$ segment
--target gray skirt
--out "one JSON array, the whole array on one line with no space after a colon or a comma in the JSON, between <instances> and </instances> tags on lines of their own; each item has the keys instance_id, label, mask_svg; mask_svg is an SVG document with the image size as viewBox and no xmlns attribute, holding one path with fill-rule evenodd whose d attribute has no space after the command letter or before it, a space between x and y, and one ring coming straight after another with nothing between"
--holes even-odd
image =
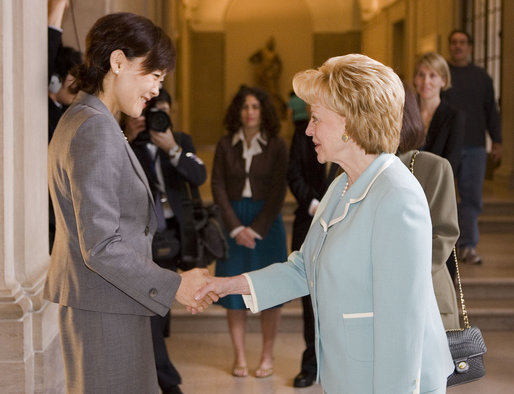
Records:
<instances>
[{"instance_id":1,"label":"gray skirt","mask_svg":"<svg viewBox=\"0 0 514 394\"><path fill-rule=\"evenodd\" d=\"M59 323L66 381L66 392L75 394L86 393L159 393L153 349L149 316L113 314L82 310L64 306L59 306Z\"/></svg>"}]
</instances>

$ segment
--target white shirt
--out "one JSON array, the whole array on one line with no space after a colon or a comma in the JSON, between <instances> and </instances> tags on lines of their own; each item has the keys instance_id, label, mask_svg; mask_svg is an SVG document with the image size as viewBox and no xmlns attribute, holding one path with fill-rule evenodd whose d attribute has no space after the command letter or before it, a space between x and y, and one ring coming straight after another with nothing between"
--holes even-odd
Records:
<instances>
[{"instance_id":1,"label":"white shirt","mask_svg":"<svg viewBox=\"0 0 514 394\"><path fill-rule=\"evenodd\" d=\"M146 146L152 158L154 158L156 176L157 178L159 191L160 191L162 196L166 197L166 192L164 179L161 167L160 158L158 154L157 155L158 147L155 145L148 142ZM164 218L168 219L174 216L174 214L169 204L170 203L163 202L162 206L163 208ZM174 159L170 159L171 164L176 167L180 158L181 152L180 152L172 158Z\"/></svg>"},{"instance_id":2,"label":"white shirt","mask_svg":"<svg viewBox=\"0 0 514 394\"><path fill-rule=\"evenodd\" d=\"M252 198L252 194L251 187L249 179L249 172L251 165L253 157L254 156L262 153L262 149L260 143L267 146L267 142L259 131L253 138L250 143L250 147L249 148L246 142L245 135L242 129L235 133L232 139L232 146L236 145L241 140L243 147L243 151L242 156L245 160L245 171L246 175L244 189L243 187L242 197ZM235 238L239 232L243 230L245 226L240 226L233 229L230 233L230 237ZM260 235L254 231L254 235L259 239L263 239Z\"/></svg>"}]
</instances>

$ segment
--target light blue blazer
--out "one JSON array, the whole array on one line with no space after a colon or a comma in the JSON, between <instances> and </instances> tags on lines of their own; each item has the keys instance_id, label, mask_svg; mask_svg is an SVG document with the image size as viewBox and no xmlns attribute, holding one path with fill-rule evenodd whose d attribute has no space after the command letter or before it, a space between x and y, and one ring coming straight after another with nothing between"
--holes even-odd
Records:
<instances>
[{"instance_id":1,"label":"light blue blazer","mask_svg":"<svg viewBox=\"0 0 514 394\"><path fill-rule=\"evenodd\" d=\"M314 310L318 367L318 377L326 393L410 393L445 392L447 376L452 372L453 366L445 333L437 306L431 279L431 261L432 229L429 210L424 192L418 182L401 161L392 154L381 154L365 171L342 197L347 178L344 173L333 182L321 202L301 250L293 252L285 264L276 264L248 274L254 302L252 311L262 310L310 293Z\"/></svg>"}]
</instances>

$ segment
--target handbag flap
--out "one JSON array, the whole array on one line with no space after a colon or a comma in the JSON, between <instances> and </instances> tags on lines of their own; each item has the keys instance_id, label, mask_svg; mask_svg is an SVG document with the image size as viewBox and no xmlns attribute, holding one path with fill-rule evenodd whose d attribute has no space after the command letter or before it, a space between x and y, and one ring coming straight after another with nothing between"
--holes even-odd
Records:
<instances>
[{"instance_id":1,"label":"handbag flap","mask_svg":"<svg viewBox=\"0 0 514 394\"><path fill-rule=\"evenodd\" d=\"M454 360L465 360L469 358L485 354L487 350L483 337L479 328L475 326L461 330L450 330L446 332L451 353Z\"/></svg>"}]
</instances>

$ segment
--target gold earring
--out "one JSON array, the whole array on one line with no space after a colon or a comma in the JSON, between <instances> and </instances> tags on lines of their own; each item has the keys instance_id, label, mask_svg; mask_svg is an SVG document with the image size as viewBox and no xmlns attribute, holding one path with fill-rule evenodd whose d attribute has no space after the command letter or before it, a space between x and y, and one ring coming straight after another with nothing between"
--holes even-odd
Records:
<instances>
[{"instance_id":1,"label":"gold earring","mask_svg":"<svg viewBox=\"0 0 514 394\"><path fill-rule=\"evenodd\" d=\"M342 135L342 138L343 142L346 142L344 143L348 142L349 138L349 135L345 133L345 134Z\"/></svg>"}]
</instances>

